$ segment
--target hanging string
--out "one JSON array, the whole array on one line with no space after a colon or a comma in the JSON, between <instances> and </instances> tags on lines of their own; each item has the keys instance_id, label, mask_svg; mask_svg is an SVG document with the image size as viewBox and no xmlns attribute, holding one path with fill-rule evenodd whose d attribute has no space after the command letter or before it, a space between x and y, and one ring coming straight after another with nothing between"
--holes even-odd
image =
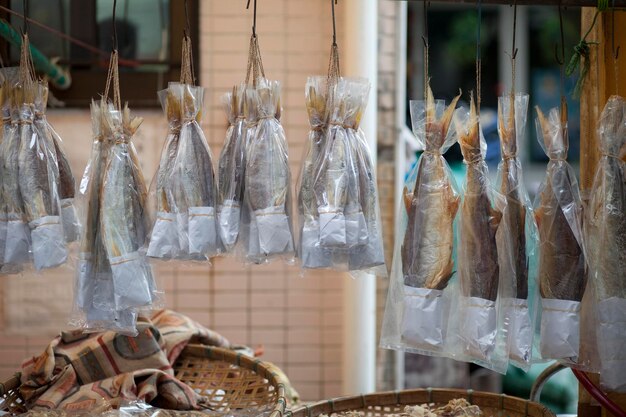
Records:
<instances>
[{"instance_id":1,"label":"hanging string","mask_svg":"<svg viewBox=\"0 0 626 417\"><path fill-rule=\"evenodd\" d=\"M620 46L618 45L615 49L615 0L613 0L611 10L611 29L612 35L611 42L611 46L614 64L615 91L616 94L619 94L619 78L618 76L619 72L618 61Z\"/></svg>"},{"instance_id":2,"label":"hanging string","mask_svg":"<svg viewBox=\"0 0 626 417\"><path fill-rule=\"evenodd\" d=\"M424 2L424 7L423 11L424 15L424 33L422 37L423 42L424 46L424 100L426 101L428 98L429 72L429 52L428 29L428 9L430 2L426 0Z\"/></svg>"},{"instance_id":3,"label":"hanging string","mask_svg":"<svg viewBox=\"0 0 626 417\"><path fill-rule=\"evenodd\" d=\"M565 84L564 62L565 60L565 46L563 20L561 2L559 2L558 9L560 36L560 56L558 52L558 45L555 46L555 57L560 69L560 105L561 127L563 130L563 135L567 134L566 133L568 117L568 110L564 84Z\"/></svg>"},{"instance_id":4,"label":"hanging string","mask_svg":"<svg viewBox=\"0 0 626 417\"><path fill-rule=\"evenodd\" d=\"M114 0L113 5L112 21L113 31L113 50L111 55L103 99L104 100L108 99L111 86L113 83L113 100L115 108L119 111L121 111L121 102L119 82L119 65L118 63L119 55L117 47L116 12L117 0Z\"/></svg>"},{"instance_id":5,"label":"hanging string","mask_svg":"<svg viewBox=\"0 0 626 417\"><path fill-rule=\"evenodd\" d=\"M253 13L253 17L252 36L255 37L256 37L256 30L257 10L257 0L254 0ZM251 0L248 0L247 3L246 9L249 9Z\"/></svg>"},{"instance_id":6,"label":"hanging string","mask_svg":"<svg viewBox=\"0 0 626 417\"><path fill-rule=\"evenodd\" d=\"M27 16L29 15L29 1L27 0L23 0L23 9L24 13L23 28L23 34L28 34L29 29Z\"/></svg>"},{"instance_id":7,"label":"hanging string","mask_svg":"<svg viewBox=\"0 0 626 417\"><path fill-rule=\"evenodd\" d=\"M191 33L191 29L188 10L188 1L184 0L184 8L186 23L183 33L184 33L182 45L181 73L180 82L183 84L195 85L195 75L193 63L193 51L190 33Z\"/></svg>"},{"instance_id":8,"label":"hanging string","mask_svg":"<svg viewBox=\"0 0 626 417\"><path fill-rule=\"evenodd\" d=\"M476 50L476 91L477 115L480 116L481 100L481 36L482 14L482 1L478 0L477 3L478 4L477 11L478 16L477 27Z\"/></svg>"},{"instance_id":9,"label":"hanging string","mask_svg":"<svg viewBox=\"0 0 626 417\"><path fill-rule=\"evenodd\" d=\"M516 37L517 15L517 1L514 1L513 8L514 12L513 13L513 29L512 44L511 55L512 75L511 96L512 101L515 95L516 73L516 58L518 51L516 47Z\"/></svg>"},{"instance_id":10,"label":"hanging string","mask_svg":"<svg viewBox=\"0 0 626 417\"><path fill-rule=\"evenodd\" d=\"M265 76L260 49L256 32L257 1L258 0L254 0L253 20L252 33L250 41L247 70L246 79L246 84L250 85L250 77L252 77L252 86L256 87L259 76L265 78ZM249 9L250 3L251 0L248 0L246 9Z\"/></svg>"},{"instance_id":11,"label":"hanging string","mask_svg":"<svg viewBox=\"0 0 626 417\"><path fill-rule=\"evenodd\" d=\"M335 5L337 4L337 0L330 0L331 4L331 11L333 30L333 41L331 47L331 51L329 63L328 74L328 85L334 84L341 75L340 71L339 54L336 35L336 28Z\"/></svg>"},{"instance_id":12,"label":"hanging string","mask_svg":"<svg viewBox=\"0 0 626 417\"><path fill-rule=\"evenodd\" d=\"M20 51L20 58L19 75L21 83L25 86L31 86L35 79L35 71L30 50L30 44L28 32L28 21L27 17L29 13L29 5L28 0L23 0L24 18L22 38L22 43Z\"/></svg>"}]
</instances>

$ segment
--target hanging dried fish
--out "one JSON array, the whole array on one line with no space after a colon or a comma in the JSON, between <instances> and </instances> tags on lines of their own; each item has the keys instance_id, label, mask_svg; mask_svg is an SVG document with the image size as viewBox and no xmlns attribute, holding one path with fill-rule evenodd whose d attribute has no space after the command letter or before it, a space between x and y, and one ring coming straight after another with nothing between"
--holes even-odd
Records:
<instances>
[{"instance_id":1,"label":"hanging dried fish","mask_svg":"<svg viewBox=\"0 0 626 417\"><path fill-rule=\"evenodd\" d=\"M110 154L104 170L102 187L100 193L101 203L99 216L100 220L100 231L106 252L112 271L114 298L115 304L109 307L114 311L119 311L134 307L148 306L153 300L151 285L152 277L150 269L145 258L139 251L145 244L147 235L145 208L147 193L140 168L137 164L136 157L131 141L132 136L143 120L139 118L130 118L129 110L127 106L123 112L108 108L102 109L105 126L109 134L106 139L112 140Z\"/></svg>"},{"instance_id":2,"label":"hanging dried fish","mask_svg":"<svg viewBox=\"0 0 626 417\"><path fill-rule=\"evenodd\" d=\"M218 240L215 208L216 204L216 187L212 163L212 157L203 132L198 122L200 117L203 103L204 88L184 84L183 88L182 105L183 118L177 156L173 166L171 180L174 209L178 216L179 240L181 251L196 259L208 259L218 253Z\"/></svg>"},{"instance_id":3,"label":"hanging dried fish","mask_svg":"<svg viewBox=\"0 0 626 417\"><path fill-rule=\"evenodd\" d=\"M245 153L246 123L243 109L245 85L241 84L222 97L223 106L229 122L229 126L219 160L218 179L218 193L219 197L218 218L219 235L227 251L231 251L236 243L239 235L241 216L241 209L243 202L243 196L245 172Z\"/></svg>"},{"instance_id":4,"label":"hanging dried fish","mask_svg":"<svg viewBox=\"0 0 626 417\"><path fill-rule=\"evenodd\" d=\"M15 89L15 101L19 108L18 130L21 137L21 142L19 158L19 185L27 220L31 229L32 249L34 266L38 270L54 267L63 264L67 259L68 252L61 217L60 199L58 191L59 175L55 149L50 136L46 135L47 131L44 120L40 117L36 117L36 113L42 113L47 95L47 86L42 83L25 83Z\"/></svg>"},{"instance_id":5,"label":"hanging dried fish","mask_svg":"<svg viewBox=\"0 0 626 417\"><path fill-rule=\"evenodd\" d=\"M284 131L279 121L280 115L280 83L260 78L255 89L249 88L247 94L248 106L257 108L259 121L248 148L246 160L245 189L252 217L251 224L255 221L258 231L259 253L262 257L254 260L259 261L274 255L290 255L294 249L291 221L290 175L288 161L287 144Z\"/></svg>"},{"instance_id":6,"label":"hanging dried fish","mask_svg":"<svg viewBox=\"0 0 626 417\"><path fill-rule=\"evenodd\" d=\"M408 213L408 224L402 247L402 262L405 285L412 287L441 290L445 288L453 273L452 251L453 247L453 222L459 205L459 197L453 186L448 167L442 155L443 150L447 149L446 140L456 104L460 96L455 97L444 113L442 102L435 102L429 86L426 102L411 101L411 109L415 135L424 145L425 149L418 164L415 186L411 195L405 188L405 201Z\"/></svg>"},{"instance_id":7,"label":"hanging dried fish","mask_svg":"<svg viewBox=\"0 0 626 417\"><path fill-rule=\"evenodd\" d=\"M598 315L598 344L600 360L600 382L605 389L620 392L626 392L626 382L624 378L626 371L626 353L623 347L626 324L624 313L626 309L626 165L623 159L626 148L626 99L616 95L610 97L600 117L598 128L601 157L598 163L590 199L586 212L586 222L587 250L591 281L594 284Z\"/></svg>"},{"instance_id":8,"label":"hanging dried fish","mask_svg":"<svg viewBox=\"0 0 626 417\"><path fill-rule=\"evenodd\" d=\"M582 203L574 170L566 161L568 147L567 124L567 113L560 114L558 108L553 108L547 118L537 106L537 130L539 141L549 158L546 176L541 184L535 204L535 215L540 240L538 277L542 299L541 336L540 348L542 357L548 359L570 359L576 361L579 353L580 319L580 305L586 285L585 264L583 253L582 226Z\"/></svg>"},{"instance_id":9,"label":"hanging dried fish","mask_svg":"<svg viewBox=\"0 0 626 417\"><path fill-rule=\"evenodd\" d=\"M170 83L167 89L159 91L159 97L168 121L169 131L162 151L158 168L153 180L154 192L154 197L156 201L156 218L150 239L147 255L156 258L174 258L181 255L178 233L177 218L174 209L172 179L171 175L178 151L182 121L182 85L178 83Z\"/></svg>"},{"instance_id":10,"label":"hanging dried fish","mask_svg":"<svg viewBox=\"0 0 626 417\"><path fill-rule=\"evenodd\" d=\"M5 148L10 142L12 134L10 103L10 97L11 89L8 81L5 78L0 85L0 109L2 113L0 120L0 274L8 274L20 272L20 267L17 265L5 265L5 251L7 240L8 207L7 194L8 179L13 178L8 172L5 176L5 155L9 152Z\"/></svg>"}]
</instances>

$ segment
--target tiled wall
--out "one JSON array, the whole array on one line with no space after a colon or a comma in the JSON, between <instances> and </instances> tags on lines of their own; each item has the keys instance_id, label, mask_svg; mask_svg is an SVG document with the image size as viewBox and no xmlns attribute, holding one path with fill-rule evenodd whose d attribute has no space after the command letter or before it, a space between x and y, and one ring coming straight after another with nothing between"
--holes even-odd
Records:
<instances>
[{"instance_id":1,"label":"tiled wall","mask_svg":"<svg viewBox=\"0 0 626 417\"><path fill-rule=\"evenodd\" d=\"M167 306L187 314L238 343L264 346L266 359L273 361L285 370L305 400L314 400L340 395L342 337L341 298L342 280L349 279L344 275L331 272L313 273L301 278L299 269L279 262L264 266L245 267L233 258L217 259L213 266L166 263L157 265L158 275L166 294ZM309 127L304 104L304 84L308 75L323 74L327 69L331 31L329 2L325 0L265 0L260 2L257 27L267 76L283 82L283 122L289 142L289 153L294 184ZM0 282L0 380L5 379L15 371L24 357L40 353L51 336L64 327L71 309L72 271L64 268L39 275L3 278ZM219 156L226 126L219 96L244 79L252 12L245 12L245 1L201 0L200 46L201 84L208 88L205 101L206 114L203 125L215 159ZM50 110L49 118L63 139L76 176L83 171L91 143L89 114L87 110ZM167 128L161 111L134 110L145 119L135 140L146 178L152 178ZM340 3L336 10L339 24L344 13Z\"/></svg>"}]
</instances>

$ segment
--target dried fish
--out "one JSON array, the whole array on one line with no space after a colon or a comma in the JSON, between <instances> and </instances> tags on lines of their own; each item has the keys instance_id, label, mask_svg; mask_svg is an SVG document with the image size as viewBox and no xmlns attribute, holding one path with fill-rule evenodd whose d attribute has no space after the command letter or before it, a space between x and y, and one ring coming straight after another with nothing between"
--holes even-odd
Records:
<instances>
[{"instance_id":1,"label":"dried fish","mask_svg":"<svg viewBox=\"0 0 626 417\"><path fill-rule=\"evenodd\" d=\"M128 106L123 112L107 108L103 110L105 137L111 141L110 155L106 162L100 194L101 203L99 215L99 225L106 254L112 270L112 288L114 296L114 305L100 305L96 301L96 307L105 310L120 311L130 308L150 305L153 300L151 289L152 275L146 259L139 251L145 243L147 231L145 208L147 193L141 172L136 160L136 154L130 141L142 120L138 118L130 118Z\"/></svg>"},{"instance_id":2,"label":"dried fish","mask_svg":"<svg viewBox=\"0 0 626 417\"><path fill-rule=\"evenodd\" d=\"M196 259L207 259L217 254L218 250L218 242L216 218L216 187L210 150L198 121L200 117L203 103L204 88L183 84L182 109L183 117L177 156L173 166L171 180L172 188L171 195L178 222L181 251Z\"/></svg>"},{"instance_id":3,"label":"dried fish","mask_svg":"<svg viewBox=\"0 0 626 417\"><path fill-rule=\"evenodd\" d=\"M461 205L460 234L458 254L459 276L462 293L466 297L475 297L495 302L497 296L499 275L498 256L496 241L496 233L502 214L492 207L488 176L488 169L484 159L486 145L480 131L479 122L474 101L472 96L470 107L469 116L465 123L457 121L458 139L467 169L464 198Z\"/></svg>"},{"instance_id":4,"label":"dried fish","mask_svg":"<svg viewBox=\"0 0 626 417\"><path fill-rule=\"evenodd\" d=\"M254 106L258 109L259 122L248 149L246 158L245 189L252 215L258 228L259 253L263 259L275 255L290 255L294 249L291 220L290 174L288 162L287 144L284 131L279 121L280 113L280 87L278 82L260 79L254 92L248 89L247 99L251 101L248 106Z\"/></svg>"},{"instance_id":5,"label":"dried fish","mask_svg":"<svg viewBox=\"0 0 626 417\"><path fill-rule=\"evenodd\" d=\"M158 168L153 180L154 194L156 205L156 217L150 239L147 255L156 258L174 258L180 255L180 248L178 236L177 217L173 210L174 205L172 191L171 175L175 162L178 150L182 120L182 86L177 83L170 83L167 89L160 91L158 95L167 117L169 130L162 152Z\"/></svg>"},{"instance_id":6,"label":"dried fish","mask_svg":"<svg viewBox=\"0 0 626 417\"><path fill-rule=\"evenodd\" d=\"M7 200L5 188L7 187L6 180L9 175L5 176L5 166L4 156L6 153L5 147L9 142L12 132L10 110L10 88L9 83L5 80L0 85L0 109L2 113L0 120L0 274L18 273L20 268L16 266L4 265L5 259L5 250L7 238L7 222L8 224Z\"/></svg>"},{"instance_id":7,"label":"dried fish","mask_svg":"<svg viewBox=\"0 0 626 417\"><path fill-rule=\"evenodd\" d=\"M402 267L405 285L412 287L441 290L445 288L453 273L453 223L459 204L459 197L454 188L447 164L441 153L445 145L456 104L460 96L455 97L447 109L443 112L443 102L436 103L429 87L426 103L412 101L411 108L415 133L425 145L425 150L420 159L413 193L404 192L408 215L408 224L402 247Z\"/></svg>"},{"instance_id":8,"label":"dried fish","mask_svg":"<svg viewBox=\"0 0 626 417\"><path fill-rule=\"evenodd\" d=\"M223 106L229 122L229 126L219 160L218 179L218 194L219 198L218 215L218 225L221 240L227 251L231 251L236 243L239 235L241 216L241 209L243 202L243 196L245 172L245 152L246 124L243 109L245 85L242 84L233 88L233 92L225 94L222 98Z\"/></svg>"},{"instance_id":9,"label":"dried fish","mask_svg":"<svg viewBox=\"0 0 626 417\"><path fill-rule=\"evenodd\" d=\"M18 130L21 140L18 166L19 172L19 186L23 201L26 217L31 229L32 249L34 266L38 270L57 266L65 262L68 255L61 218L60 200L58 190L58 183L59 175L55 149L46 127L45 122L41 117L47 96L47 85L39 82L30 84L21 84L15 90L15 103L19 108Z\"/></svg>"},{"instance_id":10,"label":"dried fish","mask_svg":"<svg viewBox=\"0 0 626 417\"><path fill-rule=\"evenodd\" d=\"M541 294L543 298L577 301L581 301L586 285L584 269L585 264L582 247L582 202L580 198L575 172L565 160L568 148L567 125L562 125L560 113L555 107L550 112L547 118L537 106L537 124L538 136L543 138L543 146L550 159L548 164L546 177L540 188L538 206L535 213L540 238L539 279Z\"/></svg>"},{"instance_id":11,"label":"dried fish","mask_svg":"<svg viewBox=\"0 0 626 417\"><path fill-rule=\"evenodd\" d=\"M626 309L626 165L621 157L626 148L626 99L611 95L601 115L598 126L601 157L599 161L587 210L586 227L587 245L590 274L590 279L594 286L598 321L596 325L600 363L600 384L607 390L618 392L626 392L626 381L624 377L626 370L626 352L623 348L626 331L626 321L623 316Z\"/></svg>"}]
</instances>

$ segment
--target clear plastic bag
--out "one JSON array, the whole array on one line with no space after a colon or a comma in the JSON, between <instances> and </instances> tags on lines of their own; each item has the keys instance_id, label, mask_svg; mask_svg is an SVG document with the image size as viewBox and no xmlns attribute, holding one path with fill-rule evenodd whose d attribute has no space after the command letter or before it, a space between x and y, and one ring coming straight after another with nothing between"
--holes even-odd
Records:
<instances>
[{"instance_id":1,"label":"clear plastic bag","mask_svg":"<svg viewBox=\"0 0 626 417\"><path fill-rule=\"evenodd\" d=\"M245 165L245 150L246 128L245 116L243 110L245 85L242 84L233 88L233 92L225 94L222 98L222 102L229 124L219 161L218 178L219 201L218 210L218 229L221 240L227 252L232 251L239 237L243 200Z\"/></svg>"},{"instance_id":2,"label":"clear plastic bag","mask_svg":"<svg viewBox=\"0 0 626 417\"><path fill-rule=\"evenodd\" d=\"M505 373L508 365L508 354L506 342L506 329L503 320L500 292L501 273L498 263L498 251L496 235L503 214L493 207L499 197L492 188L489 178L488 168L484 159L487 148L472 96L469 112L464 108L458 109L455 114L455 125L467 172L459 215L457 255L457 269L459 282L452 307L450 325L448 331L450 342L449 350L454 358L473 362L500 373Z\"/></svg>"},{"instance_id":3,"label":"clear plastic bag","mask_svg":"<svg viewBox=\"0 0 626 417\"><path fill-rule=\"evenodd\" d=\"M532 359L532 352L539 297L536 279L536 260L537 232L531 204L523 179L521 162L517 154L519 139L525 134L528 100L528 94L499 96L498 106L498 128L501 144L502 160L498 168L498 189L503 197L502 203L496 207L502 214L502 219L496 235L500 271L507 279L500 281L505 320L507 324L509 358L511 363L525 370L529 369Z\"/></svg>"},{"instance_id":4,"label":"clear plastic bag","mask_svg":"<svg viewBox=\"0 0 626 417\"><path fill-rule=\"evenodd\" d=\"M611 96L608 101L601 115L598 126L601 153L586 214L585 232L587 243L585 247L590 271L590 280L593 288L597 310L596 332L600 367L600 382L604 389L619 392L626 392L626 384L624 376L626 372L626 176L626 166L623 158L626 154L626 101L620 96Z\"/></svg>"},{"instance_id":5,"label":"clear plastic bag","mask_svg":"<svg viewBox=\"0 0 626 417\"><path fill-rule=\"evenodd\" d=\"M583 251L583 235L582 230L583 208L575 172L566 161L568 147L567 122L556 108L551 109L547 116L537 107L536 125L539 142L550 159L545 177L540 186L535 203L535 215L539 236L539 255L538 276L542 306L540 352L543 359L556 359L577 363L579 355L580 317L580 306L586 286L585 261Z\"/></svg>"},{"instance_id":6,"label":"clear plastic bag","mask_svg":"<svg viewBox=\"0 0 626 417\"><path fill-rule=\"evenodd\" d=\"M103 126L106 140L111 141L111 146L104 170L102 186L100 194L101 202L99 213L100 231L107 258L111 267L114 296L112 305L108 289L104 293L107 301L102 303L94 302L96 307L103 310L118 311L150 305L153 300L149 282L153 281L150 268L145 257L144 247L146 243L149 226L146 214L147 191L141 171L131 139L142 120L135 118L131 119L128 107L121 111L108 107L103 110Z\"/></svg>"},{"instance_id":7,"label":"clear plastic bag","mask_svg":"<svg viewBox=\"0 0 626 417\"><path fill-rule=\"evenodd\" d=\"M249 223L246 260L256 263L262 263L276 256L292 258L294 254L294 244L291 220L291 191L287 144L284 131L279 121L280 115L280 86L278 82L259 78L257 86L246 90L247 107L256 109L258 113L258 123L255 128L249 128L248 132L253 134L248 145L246 155L245 188L244 192L249 218L243 218Z\"/></svg>"},{"instance_id":8,"label":"clear plastic bag","mask_svg":"<svg viewBox=\"0 0 626 417\"><path fill-rule=\"evenodd\" d=\"M169 191L172 203L173 211L177 216L177 221L180 250L185 257L196 260L206 260L218 254L219 240L217 229L216 202L217 191L213 169L211 153L202 130L198 122L203 104L204 88L182 84L182 123L177 153L170 176L171 189Z\"/></svg>"},{"instance_id":9,"label":"clear plastic bag","mask_svg":"<svg viewBox=\"0 0 626 417\"><path fill-rule=\"evenodd\" d=\"M61 216L61 207L58 189L59 175L55 149L42 116L47 96L47 85L41 82L18 84L15 90L15 102L18 107L18 126L17 131L21 139L18 161L19 179L19 189L24 206L25 218L30 227L33 263L36 270L56 267L66 262L68 254Z\"/></svg>"},{"instance_id":10,"label":"clear plastic bag","mask_svg":"<svg viewBox=\"0 0 626 417\"><path fill-rule=\"evenodd\" d=\"M169 259L175 258L180 255L180 248L178 236L177 217L174 208L171 179L171 174L178 151L182 121L182 85L178 83L170 83L167 89L159 91L158 95L162 106L167 116L169 131L161 155L159 165L151 186L151 197L155 211L154 225L152 229L147 255L154 258Z\"/></svg>"},{"instance_id":11,"label":"clear plastic bag","mask_svg":"<svg viewBox=\"0 0 626 417\"><path fill-rule=\"evenodd\" d=\"M459 196L450 170L442 155L456 140L455 130L450 128L455 106L458 100L458 95L446 109L443 100L435 101L429 87L426 101L411 101L410 106L413 131L423 151L414 169L410 173L403 192L405 204L399 215L401 233L397 237L391 279L382 327L381 342L382 347L430 355L444 355L447 343L446 337L450 304L451 289L449 285L453 272L454 223L459 203Z\"/></svg>"}]
</instances>

